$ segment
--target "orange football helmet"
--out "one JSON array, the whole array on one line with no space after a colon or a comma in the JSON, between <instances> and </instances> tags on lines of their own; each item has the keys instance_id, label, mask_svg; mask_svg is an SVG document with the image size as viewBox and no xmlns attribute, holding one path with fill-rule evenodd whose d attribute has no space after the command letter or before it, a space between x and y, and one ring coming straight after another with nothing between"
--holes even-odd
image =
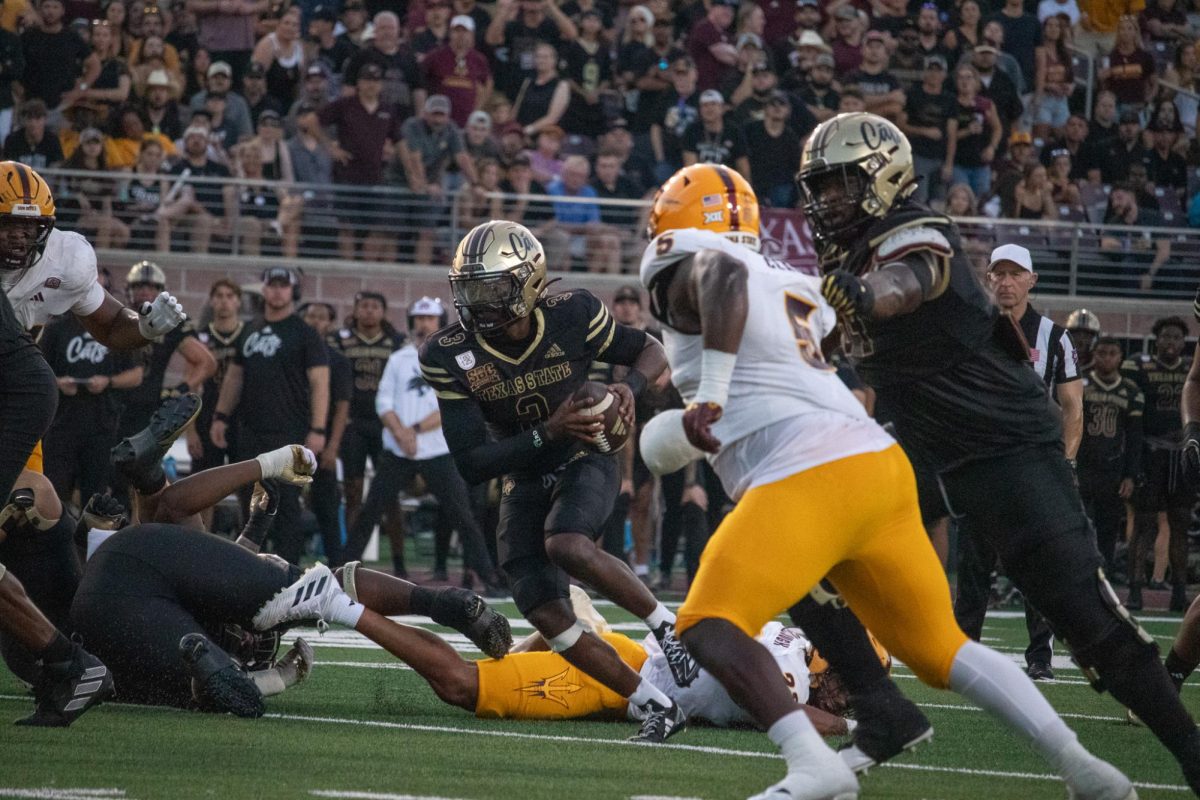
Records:
<instances>
[{"instance_id":1,"label":"orange football helmet","mask_svg":"<svg viewBox=\"0 0 1200 800\"><path fill-rule=\"evenodd\" d=\"M0 269L16 270L29 268L42 253L55 223L56 208L49 185L32 168L15 161L2 161L0 165L0 225L11 225L10 220L32 221L35 225L33 237L25 243L16 242L11 235L0 236Z\"/></svg>"},{"instance_id":2,"label":"orange football helmet","mask_svg":"<svg viewBox=\"0 0 1200 800\"><path fill-rule=\"evenodd\" d=\"M757 198L748 181L735 170L716 164L695 164L678 170L658 191L648 221L648 236L652 239L669 230L696 229L716 232L735 242L757 251L760 245L760 216Z\"/></svg>"}]
</instances>

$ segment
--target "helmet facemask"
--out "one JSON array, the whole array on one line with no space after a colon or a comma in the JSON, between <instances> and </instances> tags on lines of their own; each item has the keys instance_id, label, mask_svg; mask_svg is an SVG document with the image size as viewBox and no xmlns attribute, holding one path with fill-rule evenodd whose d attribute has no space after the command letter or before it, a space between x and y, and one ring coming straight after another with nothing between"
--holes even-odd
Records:
<instances>
[{"instance_id":1,"label":"helmet facemask","mask_svg":"<svg viewBox=\"0 0 1200 800\"><path fill-rule=\"evenodd\" d=\"M38 216L25 216L13 214L0 217L0 270L24 270L32 266L42 254L55 223L54 217Z\"/></svg>"},{"instance_id":2,"label":"helmet facemask","mask_svg":"<svg viewBox=\"0 0 1200 800\"><path fill-rule=\"evenodd\" d=\"M484 335L493 335L532 313L532 307L525 299L523 288L534 273L534 267L528 263L503 273L470 272L450 275L450 283L453 301L463 327L467 331Z\"/></svg>"},{"instance_id":3,"label":"helmet facemask","mask_svg":"<svg viewBox=\"0 0 1200 800\"><path fill-rule=\"evenodd\" d=\"M880 205L871 188L870 178L859 163L834 164L801 174L798 183L801 199L801 207L812 229L818 247L825 247L831 244L846 247L855 240L873 216L867 210L868 205Z\"/></svg>"}]
</instances>

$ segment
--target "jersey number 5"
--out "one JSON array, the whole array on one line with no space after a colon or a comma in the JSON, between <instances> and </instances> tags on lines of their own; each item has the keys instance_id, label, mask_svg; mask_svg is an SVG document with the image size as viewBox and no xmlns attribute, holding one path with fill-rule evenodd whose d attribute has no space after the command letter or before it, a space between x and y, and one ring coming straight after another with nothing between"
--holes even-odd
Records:
<instances>
[{"instance_id":1,"label":"jersey number 5","mask_svg":"<svg viewBox=\"0 0 1200 800\"><path fill-rule=\"evenodd\" d=\"M817 306L801 296L790 293L785 293L785 308L802 358L809 366L826 371L830 369L822 357L820 346L809 321Z\"/></svg>"}]
</instances>

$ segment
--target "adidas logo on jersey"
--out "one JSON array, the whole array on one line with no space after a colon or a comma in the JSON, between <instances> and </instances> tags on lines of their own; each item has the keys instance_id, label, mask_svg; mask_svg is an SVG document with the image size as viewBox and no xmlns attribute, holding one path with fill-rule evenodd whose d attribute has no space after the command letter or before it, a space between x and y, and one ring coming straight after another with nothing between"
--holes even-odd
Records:
<instances>
[{"instance_id":1,"label":"adidas logo on jersey","mask_svg":"<svg viewBox=\"0 0 1200 800\"><path fill-rule=\"evenodd\" d=\"M546 358L564 357L565 353L557 343L552 343L546 354Z\"/></svg>"}]
</instances>

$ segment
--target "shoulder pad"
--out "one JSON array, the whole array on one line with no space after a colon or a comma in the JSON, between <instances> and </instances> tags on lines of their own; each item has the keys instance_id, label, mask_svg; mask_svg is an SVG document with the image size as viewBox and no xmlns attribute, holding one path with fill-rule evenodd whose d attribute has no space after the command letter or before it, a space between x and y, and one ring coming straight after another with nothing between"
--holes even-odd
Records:
<instances>
[{"instance_id":1,"label":"shoulder pad","mask_svg":"<svg viewBox=\"0 0 1200 800\"><path fill-rule=\"evenodd\" d=\"M903 228L887 236L876 248L875 260L880 263L896 261L913 251L922 250L929 250L941 257L950 257L953 253L951 246L943 233L931 227L916 226Z\"/></svg>"},{"instance_id":2,"label":"shoulder pad","mask_svg":"<svg viewBox=\"0 0 1200 800\"><path fill-rule=\"evenodd\" d=\"M339 337L342 339L346 339L352 337L352 331L347 328L341 328L338 333Z\"/></svg>"}]
</instances>

